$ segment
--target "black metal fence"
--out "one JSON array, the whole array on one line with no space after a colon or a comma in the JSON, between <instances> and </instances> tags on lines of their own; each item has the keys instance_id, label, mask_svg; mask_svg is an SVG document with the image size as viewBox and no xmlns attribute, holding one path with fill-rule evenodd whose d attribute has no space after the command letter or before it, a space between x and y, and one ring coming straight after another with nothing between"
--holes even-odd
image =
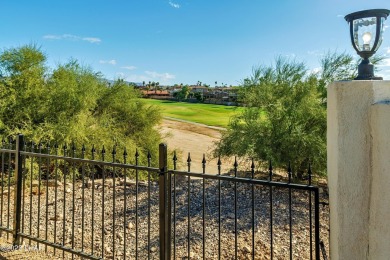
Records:
<instances>
[{"instance_id":1,"label":"black metal fence","mask_svg":"<svg viewBox=\"0 0 390 260\"><path fill-rule=\"evenodd\" d=\"M202 173L191 172L191 159L189 154L187 162L187 171L177 170L177 157L173 157L173 170L168 169L168 154L166 145L161 144L159 148L158 168L151 167L153 158L148 154L144 155L147 159L147 166L139 165L140 154L136 152L129 160L126 151L118 157L115 149L106 154L104 148L98 152L92 148L90 152L90 159L85 159L87 151L84 147L78 153L75 147L63 147L26 144L22 135L18 135L15 141L3 142L0 149L1 165L0 232L5 233L14 245L35 245L49 254L62 258L115 259L209 259L281 259L320 259L319 189L311 184L311 171L309 167L307 184L291 184L292 171L289 166L287 182L274 181L272 165L268 168L267 179L257 179L253 160L249 171L240 171L236 160L230 175L222 174L220 159L217 164L217 174L206 174L206 158L202 158Z\"/></svg>"}]
</instances>

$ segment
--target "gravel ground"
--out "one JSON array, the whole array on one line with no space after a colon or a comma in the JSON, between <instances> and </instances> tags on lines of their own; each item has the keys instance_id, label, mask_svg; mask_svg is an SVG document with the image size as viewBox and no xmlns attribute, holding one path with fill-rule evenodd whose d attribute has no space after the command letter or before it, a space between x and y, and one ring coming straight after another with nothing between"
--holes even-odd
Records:
<instances>
[{"instance_id":1,"label":"gravel ground","mask_svg":"<svg viewBox=\"0 0 390 260\"><path fill-rule=\"evenodd\" d=\"M86 186L77 181L74 185L57 182L57 189L52 181L47 185L41 183L41 192L38 192L38 187L26 188L23 203L24 215L21 232L72 248L81 249L88 254L93 253L97 256L109 259L121 259L125 257L132 259L137 255L139 259L158 259L159 251L158 184L151 181L150 186L145 182L139 182L137 196L135 183L130 181L125 185L122 179L116 178L114 188L113 179L107 179L102 186L102 180L95 180L94 186L90 181ZM221 259L235 259L236 247L238 259L250 259L254 247L255 259L270 259L270 218L269 214L270 202L270 191L268 187L254 186L255 222L252 227L252 186L247 184L237 184L237 228L235 233L235 223L234 204L235 198L234 183L221 180L220 239L218 229L219 218L218 195L218 181L205 181L203 193L203 180L191 178L189 192L187 177L178 177L175 192L175 246L172 250L177 259L202 259L204 252L205 259L217 259L220 245ZM309 197L308 192L300 192L292 190L292 251L294 259L310 259L310 232L308 203ZM285 259L289 257L290 238L289 215L289 189L274 188L273 193L273 259ZM5 189L1 211L1 226L12 226L13 193L11 187L10 212L8 212L8 195ZM328 252L329 207L320 205L321 240L325 243ZM40 252L45 252L49 259L72 258L71 254L56 250L55 255L52 248L31 241L31 246L38 246ZM188 253L188 219L190 223L190 253ZM188 193L190 193L190 209L188 217ZM254 231L255 243L252 247L252 235ZM327 202L326 196L321 196L321 201ZM24 245L30 245L29 241L24 238ZM203 194L205 202L205 209L203 213ZM4 231L1 236L6 240L6 235Z\"/></svg>"}]
</instances>

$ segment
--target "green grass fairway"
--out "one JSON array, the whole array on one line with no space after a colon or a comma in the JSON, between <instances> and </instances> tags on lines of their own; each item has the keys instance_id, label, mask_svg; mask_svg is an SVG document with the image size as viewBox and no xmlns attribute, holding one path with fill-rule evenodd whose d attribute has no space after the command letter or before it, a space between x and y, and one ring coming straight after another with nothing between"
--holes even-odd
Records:
<instances>
[{"instance_id":1,"label":"green grass fairway","mask_svg":"<svg viewBox=\"0 0 390 260\"><path fill-rule=\"evenodd\" d=\"M161 100L149 99L142 99L145 103L157 106L161 108L162 115L165 117L170 117L190 121L207 125L212 126L227 127L230 117L243 109L240 107L219 105L207 104L196 103L176 102Z\"/></svg>"}]
</instances>

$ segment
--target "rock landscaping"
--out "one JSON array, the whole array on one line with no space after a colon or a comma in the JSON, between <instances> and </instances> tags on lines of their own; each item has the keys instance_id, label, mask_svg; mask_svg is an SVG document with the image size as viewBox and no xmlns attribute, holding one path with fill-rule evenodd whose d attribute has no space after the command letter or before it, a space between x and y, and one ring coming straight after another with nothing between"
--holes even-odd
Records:
<instances>
[{"instance_id":1,"label":"rock landscaping","mask_svg":"<svg viewBox=\"0 0 390 260\"><path fill-rule=\"evenodd\" d=\"M116 178L104 180L92 180L78 181L74 184L51 180L41 182L40 191L37 182L33 184L30 192L29 186L24 190L22 228L22 232L79 251L108 259L134 259L136 255L141 259L159 259L159 211L158 186L156 182L138 182L138 188L134 180ZM270 259L271 254L270 231L270 188L257 185L253 187L255 224L252 228L252 186L248 184L237 184L236 193L233 182L221 181L221 205L219 209L218 192L219 182L215 180L206 180L203 187L203 180L191 178L189 192L187 177L177 181L176 187L173 191L175 204L172 204L172 222L172 239L176 240L171 253L178 259L210 259L218 259L219 249L222 259L235 259L236 247L238 259L251 259L253 249L255 254L255 259ZM292 253L294 259L310 259L310 233L309 200L308 192L291 190L292 202ZM272 222L273 242L273 259L286 259L289 255L290 246L289 189L273 188L272 192L273 196L272 204L273 210ZM1 212L1 226L12 225L13 193L4 188ZM329 222L329 216L326 193L322 192L321 201L325 202L320 208L320 218L321 238L325 243L327 253ZM23 245L35 246L50 259L71 259L72 254L24 239ZM6 243L7 233L2 232L3 243ZM190 250L188 253L188 230L190 234ZM237 194L236 215L234 209L234 202ZM188 213L188 192L190 196L190 205ZM8 253L11 260L20 258L12 258L12 253ZM190 219L190 227L188 227L188 215ZM255 243L251 245L253 234ZM205 203L203 213L203 194ZM82 257L73 256L77 259Z\"/></svg>"}]
</instances>

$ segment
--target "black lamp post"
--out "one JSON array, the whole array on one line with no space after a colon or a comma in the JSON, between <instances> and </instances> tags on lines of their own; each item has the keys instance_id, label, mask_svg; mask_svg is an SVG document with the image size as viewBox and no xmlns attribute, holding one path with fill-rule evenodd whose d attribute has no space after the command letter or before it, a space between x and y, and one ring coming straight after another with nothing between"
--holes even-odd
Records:
<instances>
[{"instance_id":1,"label":"black lamp post","mask_svg":"<svg viewBox=\"0 0 390 260\"><path fill-rule=\"evenodd\" d=\"M358 68L358 75L354 80L382 80L383 78L374 76L374 66L370 63L369 59L379 48L382 42L382 34L384 30L384 22L390 13L390 10L384 9L374 9L370 10L366 10L352 13L344 17L350 26L350 33L352 44L359 56L363 59Z\"/></svg>"}]
</instances>

